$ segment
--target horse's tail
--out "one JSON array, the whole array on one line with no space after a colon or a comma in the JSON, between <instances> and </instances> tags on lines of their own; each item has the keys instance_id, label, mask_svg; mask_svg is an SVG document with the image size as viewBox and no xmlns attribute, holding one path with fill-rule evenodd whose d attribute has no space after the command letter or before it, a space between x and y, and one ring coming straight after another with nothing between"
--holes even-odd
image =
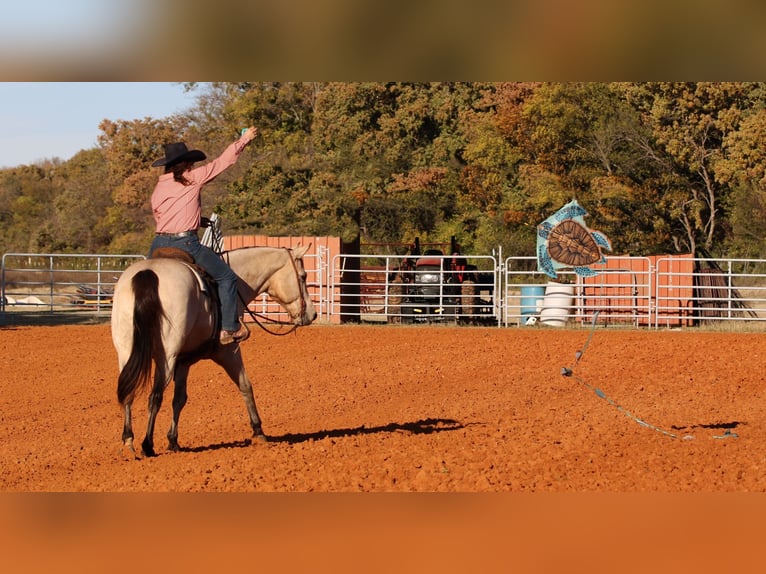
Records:
<instances>
[{"instance_id":1,"label":"horse's tail","mask_svg":"<svg viewBox=\"0 0 766 574\"><path fill-rule=\"evenodd\" d=\"M132 279L132 287L134 295L133 332L133 343L130 356L119 375L117 393L120 404L125 405L127 400L131 400L138 389L146 386L150 378L152 358L156 355L155 360L161 360L164 353L162 341L161 326L164 316L164 312L158 291L159 279L154 271L148 269L138 272Z\"/></svg>"}]
</instances>

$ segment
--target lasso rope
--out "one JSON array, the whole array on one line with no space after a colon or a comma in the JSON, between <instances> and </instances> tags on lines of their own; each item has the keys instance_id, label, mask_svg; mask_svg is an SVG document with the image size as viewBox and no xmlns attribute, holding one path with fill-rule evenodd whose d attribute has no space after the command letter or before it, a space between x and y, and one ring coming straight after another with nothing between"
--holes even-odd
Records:
<instances>
[{"instance_id":1,"label":"lasso rope","mask_svg":"<svg viewBox=\"0 0 766 574\"><path fill-rule=\"evenodd\" d=\"M571 377L587 388L595 393L599 398L603 399L613 406L619 411L642 426L648 428L671 438L678 439L689 440L694 439L694 435L688 434L681 437L676 434L651 424L637 417L609 397L600 389L589 384L580 376L574 374L574 370L588 347L595 332L597 319L600 311L596 311L594 314L589 334L583 347L575 353L575 362L569 367L562 367L561 371L561 375L567 377ZM721 435L714 435L713 438L721 439L724 438L736 438L739 436L728 429Z\"/></svg>"}]
</instances>

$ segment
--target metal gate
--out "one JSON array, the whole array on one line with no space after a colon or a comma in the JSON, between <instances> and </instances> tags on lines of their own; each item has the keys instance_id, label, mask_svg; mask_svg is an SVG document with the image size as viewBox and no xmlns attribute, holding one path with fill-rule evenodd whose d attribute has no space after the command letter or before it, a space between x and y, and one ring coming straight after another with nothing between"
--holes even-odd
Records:
<instances>
[{"instance_id":1,"label":"metal gate","mask_svg":"<svg viewBox=\"0 0 766 574\"><path fill-rule=\"evenodd\" d=\"M500 275L496 258L492 256L398 255L362 255L334 255L330 268L330 291L334 298L329 307L331 317L339 317L341 321L355 321L393 323L439 323L444 322L500 325L501 307L498 300Z\"/></svg>"}]
</instances>

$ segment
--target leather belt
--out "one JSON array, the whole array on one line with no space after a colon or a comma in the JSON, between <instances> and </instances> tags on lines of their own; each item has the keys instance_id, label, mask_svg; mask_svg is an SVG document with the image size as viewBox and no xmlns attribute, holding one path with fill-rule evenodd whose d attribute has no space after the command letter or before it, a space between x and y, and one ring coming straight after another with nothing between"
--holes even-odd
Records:
<instances>
[{"instance_id":1,"label":"leather belt","mask_svg":"<svg viewBox=\"0 0 766 574\"><path fill-rule=\"evenodd\" d=\"M190 231L185 231L177 233L157 233L155 234L162 237L177 238L181 238L193 236L197 236L197 230L188 230Z\"/></svg>"}]
</instances>

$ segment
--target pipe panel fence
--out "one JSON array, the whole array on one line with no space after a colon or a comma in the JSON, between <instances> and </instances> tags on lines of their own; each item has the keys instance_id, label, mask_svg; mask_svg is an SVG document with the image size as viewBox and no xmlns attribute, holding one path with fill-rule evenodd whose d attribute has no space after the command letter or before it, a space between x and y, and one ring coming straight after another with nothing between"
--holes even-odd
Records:
<instances>
[{"instance_id":1,"label":"pipe panel fence","mask_svg":"<svg viewBox=\"0 0 766 574\"><path fill-rule=\"evenodd\" d=\"M49 313L78 312L100 315L111 311L113 289L120 275L131 263L146 258L141 255L45 254L22 253L8 253L3 255L0 273L0 311L4 313L25 312Z\"/></svg>"},{"instance_id":2,"label":"pipe panel fence","mask_svg":"<svg viewBox=\"0 0 766 574\"><path fill-rule=\"evenodd\" d=\"M496 258L489 256L458 257L441 255L406 256L391 255L335 255L331 264L330 292L336 295L330 307L332 314L340 317L341 321L358 321L388 323L437 323L500 324L500 308L495 295L499 292L499 276Z\"/></svg>"},{"instance_id":3,"label":"pipe panel fence","mask_svg":"<svg viewBox=\"0 0 766 574\"><path fill-rule=\"evenodd\" d=\"M766 259L694 258L688 255L643 257L608 256L605 263L592 266L595 276L582 278L571 272L561 273L555 281L538 270L535 256L499 258L494 255L460 256L430 255L414 256L365 254L357 255L339 254L324 246L307 258L308 283L320 322L361 322L398 324L443 323L513 327L549 326L553 327L590 325L594 320L601 325L660 328L697 326L721 323L763 323L766 319ZM0 276L0 312L6 317L13 313L75 313L108 317L114 284L125 269L144 255L78 255L10 253L3 255ZM281 319L282 309L263 295L251 304L252 310Z\"/></svg>"}]
</instances>

